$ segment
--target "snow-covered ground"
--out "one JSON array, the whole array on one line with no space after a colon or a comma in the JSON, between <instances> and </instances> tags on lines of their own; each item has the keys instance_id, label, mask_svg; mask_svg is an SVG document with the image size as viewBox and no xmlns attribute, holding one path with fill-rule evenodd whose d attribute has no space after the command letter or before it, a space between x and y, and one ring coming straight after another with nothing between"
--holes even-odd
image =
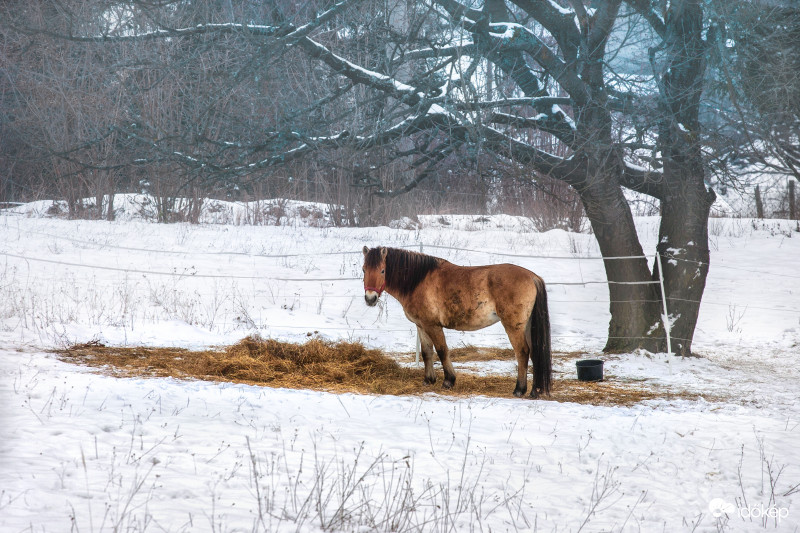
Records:
<instances>
[{"instance_id":1,"label":"snow-covered ground","mask_svg":"<svg viewBox=\"0 0 800 533\"><path fill-rule=\"evenodd\" d=\"M671 361L663 354L602 355L608 320L608 294L605 284L560 285L605 280L593 236L556 230L537 234L524 219L501 216L421 217L418 228L324 228L325 207L288 203L278 226L236 225L247 218L221 203L222 224L158 225L128 215L113 223L45 217L49 205L23 206L0 214L0 531L611 531L797 531L800 527L800 364L800 236L793 223L781 220L711 219L712 264L694 346L704 358ZM605 358L606 376L668 391L687 390L707 395L708 400L658 400L630 407L604 407L511 398L513 362L469 363L460 369L509 374L509 399L363 396L169 379L117 379L59 361L47 349L96 339L107 344L200 347L232 343L252 333L298 342L310 333L333 339L353 339L392 351L413 351L416 337L398 304L387 295L378 309L364 306L361 280L361 246L379 244L420 249L464 265L511 261L534 270L548 282L554 349L578 353L557 367L556 379L574 370L573 359L588 356ZM507 346L507 339L498 325L479 332L448 334L449 345ZM645 250L655 250L658 218L638 218L637 225Z\"/></svg>"}]
</instances>

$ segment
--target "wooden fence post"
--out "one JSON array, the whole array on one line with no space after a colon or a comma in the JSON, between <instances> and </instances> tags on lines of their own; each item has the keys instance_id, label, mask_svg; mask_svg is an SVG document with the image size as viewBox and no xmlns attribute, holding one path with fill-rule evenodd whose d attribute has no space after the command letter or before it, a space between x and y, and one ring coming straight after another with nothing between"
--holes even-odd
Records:
<instances>
[{"instance_id":1,"label":"wooden fence post","mask_svg":"<svg viewBox=\"0 0 800 533\"><path fill-rule=\"evenodd\" d=\"M763 205L759 185L756 185L755 192L755 196L756 210L757 218L762 219L764 218Z\"/></svg>"}]
</instances>

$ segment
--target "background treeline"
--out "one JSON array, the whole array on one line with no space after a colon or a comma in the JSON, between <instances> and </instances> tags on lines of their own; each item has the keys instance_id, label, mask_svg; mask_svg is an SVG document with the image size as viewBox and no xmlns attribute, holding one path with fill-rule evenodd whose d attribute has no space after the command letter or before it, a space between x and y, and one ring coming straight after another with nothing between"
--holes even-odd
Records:
<instances>
[{"instance_id":1,"label":"background treeline","mask_svg":"<svg viewBox=\"0 0 800 533\"><path fill-rule=\"evenodd\" d=\"M331 6L325 0L252 2L221 0L89 2L11 1L0 12L0 203L54 198L66 201L70 217L113 218L115 193L146 192L158 199L160 221L196 220L202 198L245 200L288 198L324 202L340 208L340 224L375 224L422 212L499 212L532 217L546 227L580 228L582 207L576 193L564 183L540 175L533 186L522 166L473 147L447 155L405 194L375 194L400 189L417 178L421 170L409 156L430 138L409 136L402 148L375 146L362 150L324 138L325 150L311 150L302 157L280 157L301 139L309 145L333 131L366 132L389 125L399 104L382 93L331 75L330 69L289 45L273 42L258 33L217 33L185 39L116 40L103 38L237 21L268 27L304 23ZM747 187L754 171L782 176L799 176L798 126L800 117L800 9L792 1L752 0L748 2L711 2L709 31L728 31L721 47L711 52L704 106L708 174L716 187ZM448 32L423 4L371 0L343 13L315 38L358 65L399 76L392 62L403 52L396 43L413 38L417 47L445 42ZM489 65L479 64L473 72L478 92L514 98L512 83ZM555 152L559 149L546 134L521 132ZM640 40L639 53L645 62L651 42ZM425 76L406 65L401 77ZM773 208L788 216L785 199ZM96 199L88 210L80 199Z\"/></svg>"}]
</instances>

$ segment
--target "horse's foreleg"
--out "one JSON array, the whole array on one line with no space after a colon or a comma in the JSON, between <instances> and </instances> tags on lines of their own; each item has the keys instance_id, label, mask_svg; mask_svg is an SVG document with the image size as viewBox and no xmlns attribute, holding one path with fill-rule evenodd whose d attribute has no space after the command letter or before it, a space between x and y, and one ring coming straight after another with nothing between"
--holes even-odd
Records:
<instances>
[{"instance_id":1,"label":"horse's foreleg","mask_svg":"<svg viewBox=\"0 0 800 533\"><path fill-rule=\"evenodd\" d=\"M449 356L449 351L447 346L442 328L438 327L430 327L426 329L427 336L431 339L441 363L444 371L444 375L443 388L448 389L452 388L455 382L456 376L451 362Z\"/></svg>"},{"instance_id":2,"label":"horse's foreleg","mask_svg":"<svg viewBox=\"0 0 800 533\"><path fill-rule=\"evenodd\" d=\"M425 367L425 373L424 384L434 384L436 381L436 375L433 364L434 351L434 346L432 341L422 328L418 327L418 332L420 343L422 356Z\"/></svg>"}]
</instances>

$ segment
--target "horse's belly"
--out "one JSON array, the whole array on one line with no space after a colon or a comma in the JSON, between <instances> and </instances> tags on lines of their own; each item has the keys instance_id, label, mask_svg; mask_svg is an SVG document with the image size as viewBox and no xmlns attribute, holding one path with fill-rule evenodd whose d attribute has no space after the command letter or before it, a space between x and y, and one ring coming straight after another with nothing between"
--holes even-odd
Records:
<instances>
[{"instance_id":1,"label":"horse's belly","mask_svg":"<svg viewBox=\"0 0 800 533\"><path fill-rule=\"evenodd\" d=\"M498 322L500 319L493 308L489 308L481 309L480 305L477 309L470 311L450 313L443 322L442 326L449 329L453 329L463 331L472 331L482 329Z\"/></svg>"},{"instance_id":2,"label":"horse's belly","mask_svg":"<svg viewBox=\"0 0 800 533\"><path fill-rule=\"evenodd\" d=\"M449 329L453 329L463 331L471 331L483 329L496 323L501 319L495 315L482 321L472 321L454 325L455 326L445 326Z\"/></svg>"}]
</instances>

